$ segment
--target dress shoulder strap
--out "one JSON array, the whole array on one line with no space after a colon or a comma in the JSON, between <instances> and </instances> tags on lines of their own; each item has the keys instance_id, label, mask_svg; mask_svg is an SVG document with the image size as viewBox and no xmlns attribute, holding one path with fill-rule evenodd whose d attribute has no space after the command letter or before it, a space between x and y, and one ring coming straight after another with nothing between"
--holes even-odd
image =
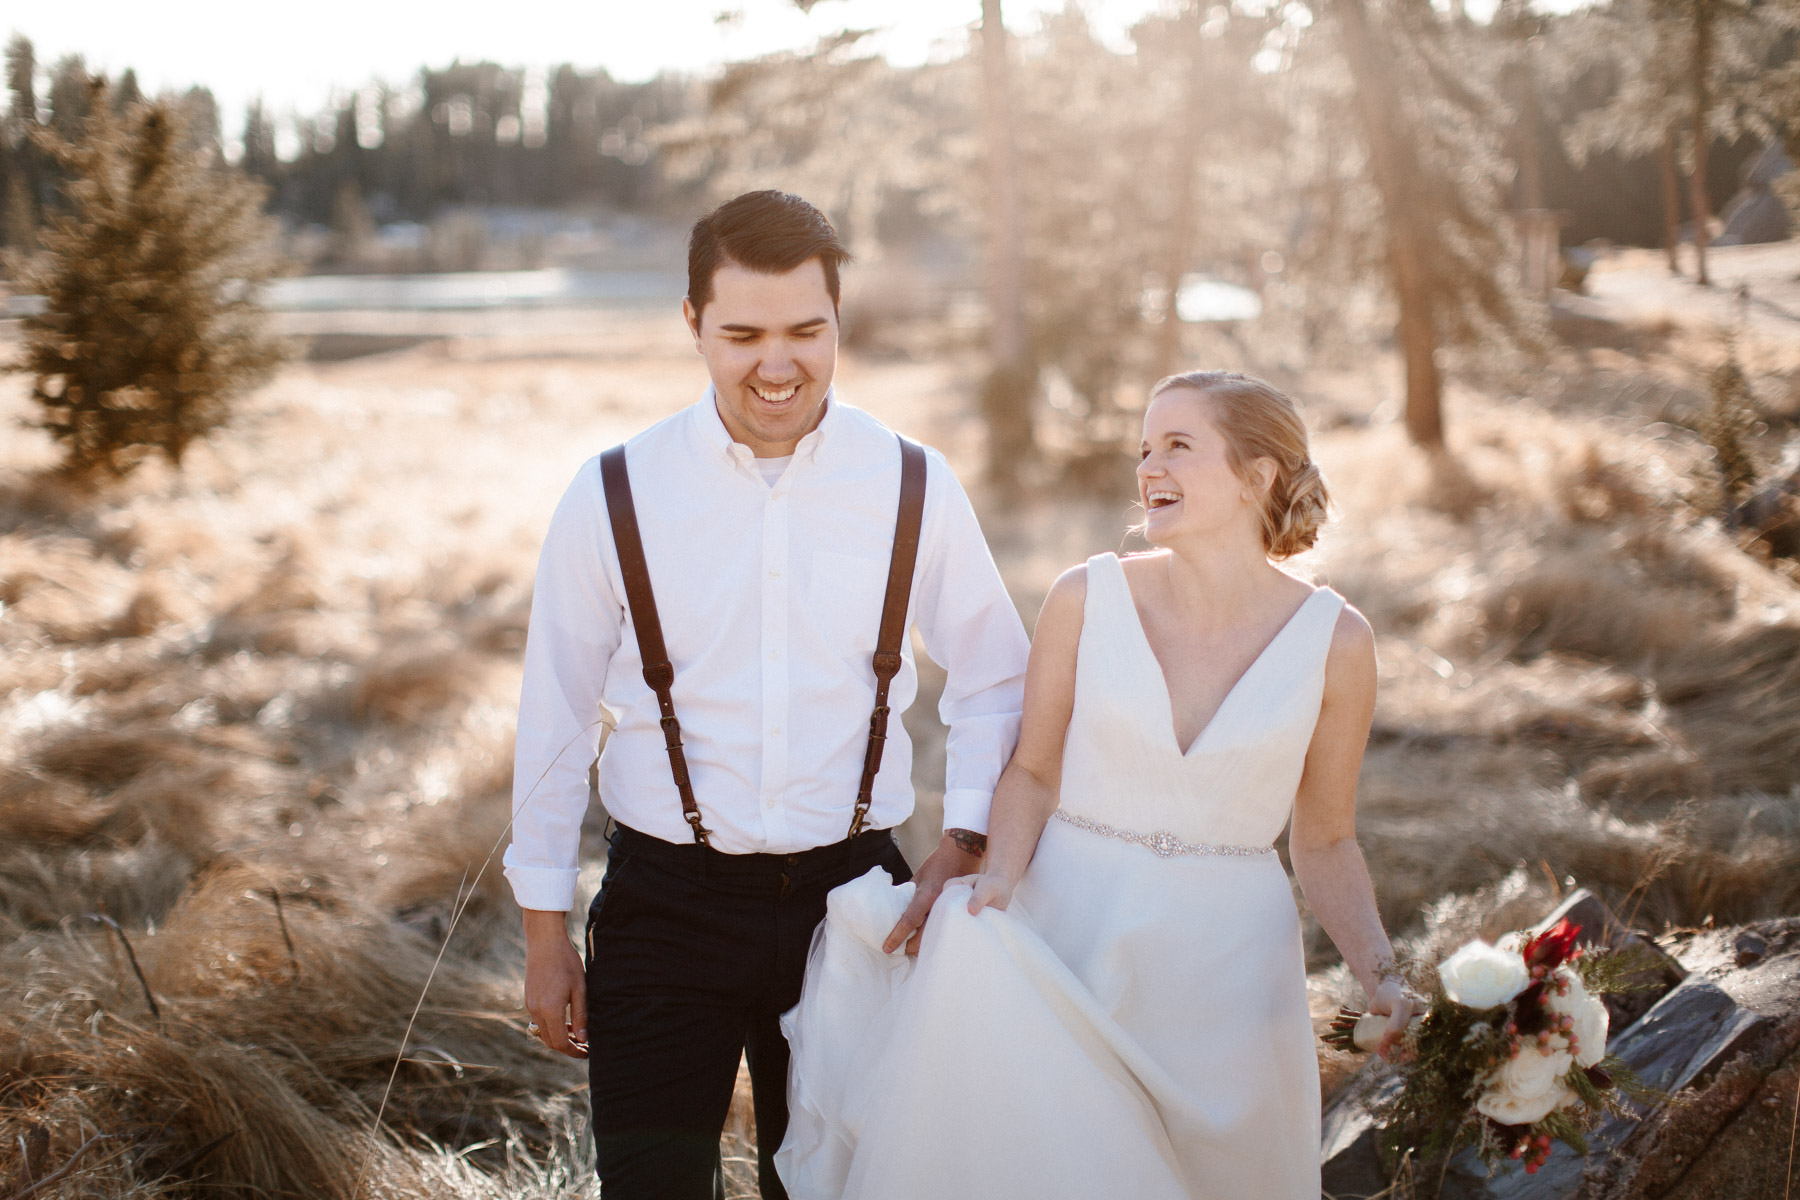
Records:
<instances>
[{"instance_id":1,"label":"dress shoulder strap","mask_svg":"<svg viewBox=\"0 0 1800 1200\"><path fill-rule=\"evenodd\" d=\"M1115 605L1121 600L1129 602L1131 594L1121 559L1114 552L1105 552L1091 556L1087 561L1087 599L1083 610L1092 612L1097 601L1102 605Z\"/></svg>"}]
</instances>

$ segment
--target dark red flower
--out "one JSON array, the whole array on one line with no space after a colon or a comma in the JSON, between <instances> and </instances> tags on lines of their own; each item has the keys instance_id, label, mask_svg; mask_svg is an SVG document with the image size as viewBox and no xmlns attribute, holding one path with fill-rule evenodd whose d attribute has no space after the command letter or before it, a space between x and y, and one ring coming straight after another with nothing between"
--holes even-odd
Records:
<instances>
[{"instance_id":1,"label":"dark red flower","mask_svg":"<svg viewBox=\"0 0 1800 1200\"><path fill-rule=\"evenodd\" d=\"M1581 928L1565 917L1561 919L1552 927L1529 940L1523 948L1523 959L1529 967L1543 966L1549 971L1561 965L1570 958Z\"/></svg>"},{"instance_id":2,"label":"dark red flower","mask_svg":"<svg viewBox=\"0 0 1800 1200\"><path fill-rule=\"evenodd\" d=\"M1547 989L1544 982L1540 981L1531 985L1515 998L1513 1023L1518 1034L1529 1038L1549 1029L1550 1013L1544 1002Z\"/></svg>"}]
</instances>

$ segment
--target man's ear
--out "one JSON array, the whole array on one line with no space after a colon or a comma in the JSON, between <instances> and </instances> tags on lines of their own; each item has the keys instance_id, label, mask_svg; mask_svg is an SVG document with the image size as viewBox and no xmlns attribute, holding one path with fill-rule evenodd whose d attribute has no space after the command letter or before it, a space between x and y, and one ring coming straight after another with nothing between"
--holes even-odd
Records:
<instances>
[{"instance_id":1,"label":"man's ear","mask_svg":"<svg viewBox=\"0 0 1800 1200\"><path fill-rule=\"evenodd\" d=\"M684 318L695 343L696 350L700 350L700 334L699 325L700 315L689 298L684 297L682 304Z\"/></svg>"}]
</instances>

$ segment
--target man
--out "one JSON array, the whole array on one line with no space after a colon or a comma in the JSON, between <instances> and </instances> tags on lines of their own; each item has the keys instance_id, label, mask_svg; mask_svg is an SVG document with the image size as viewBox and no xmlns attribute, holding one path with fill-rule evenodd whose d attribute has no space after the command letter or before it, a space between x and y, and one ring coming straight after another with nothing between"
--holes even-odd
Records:
<instances>
[{"instance_id":1,"label":"man","mask_svg":"<svg viewBox=\"0 0 1800 1200\"><path fill-rule=\"evenodd\" d=\"M879 866L900 882L910 873L888 832L911 813L910 742L893 720L860 833L852 836L877 690L871 660L884 607L902 478L900 443L890 431L833 395L842 246L826 217L799 197L767 191L741 195L699 221L691 234L685 317L712 384L700 401L628 441L629 493L673 678L669 694L683 750L670 752L662 705L642 670L643 603L629 597L612 519L601 460L583 466L555 513L540 558L527 648L515 767L514 837L505 859L527 935L526 1006L549 1047L589 1062L598 1170L608 1200L720 1196L719 1142L741 1054L751 1066L763 1196L786 1196L771 1164L785 1132L788 1052L778 1016L798 1000L807 951L830 889ZM944 837L916 873L917 895L887 941L915 951L926 913L946 880L979 868L992 790L1017 738L1028 644L963 492L940 455L930 455L908 615L949 677L939 709L949 728ZM574 891L588 763L603 725L614 725L597 769L615 832L606 875L588 916L586 969L564 930ZM891 709L903 712L917 691L910 656L892 680Z\"/></svg>"}]
</instances>

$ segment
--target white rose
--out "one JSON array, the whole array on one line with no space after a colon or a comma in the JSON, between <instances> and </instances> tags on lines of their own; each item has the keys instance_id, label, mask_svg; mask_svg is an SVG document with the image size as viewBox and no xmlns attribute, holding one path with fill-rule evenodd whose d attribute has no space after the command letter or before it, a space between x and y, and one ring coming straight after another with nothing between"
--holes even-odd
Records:
<instances>
[{"instance_id":1,"label":"white rose","mask_svg":"<svg viewBox=\"0 0 1800 1200\"><path fill-rule=\"evenodd\" d=\"M1585 1068L1597 1064L1604 1056L1609 1029L1609 1014L1602 1000L1587 992L1578 975L1566 967L1559 967L1554 977L1568 989L1560 995L1553 986L1546 994L1546 1006L1552 1013L1570 1016L1575 1024L1569 1032L1574 1038L1579 1050L1574 1062Z\"/></svg>"},{"instance_id":2,"label":"white rose","mask_svg":"<svg viewBox=\"0 0 1800 1200\"><path fill-rule=\"evenodd\" d=\"M1530 974L1521 956L1474 940L1460 948L1439 966L1439 975L1446 992L1452 1001L1474 1009L1488 1009L1508 1002L1530 984Z\"/></svg>"},{"instance_id":3,"label":"white rose","mask_svg":"<svg viewBox=\"0 0 1800 1200\"><path fill-rule=\"evenodd\" d=\"M1527 1042L1516 1057L1504 1061L1489 1078L1486 1088L1476 1102L1477 1110L1503 1124L1530 1126L1556 1109L1573 1101L1575 1096L1564 1080L1574 1060L1565 1049L1542 1050Z\"/></svg>"}]
</instances>

